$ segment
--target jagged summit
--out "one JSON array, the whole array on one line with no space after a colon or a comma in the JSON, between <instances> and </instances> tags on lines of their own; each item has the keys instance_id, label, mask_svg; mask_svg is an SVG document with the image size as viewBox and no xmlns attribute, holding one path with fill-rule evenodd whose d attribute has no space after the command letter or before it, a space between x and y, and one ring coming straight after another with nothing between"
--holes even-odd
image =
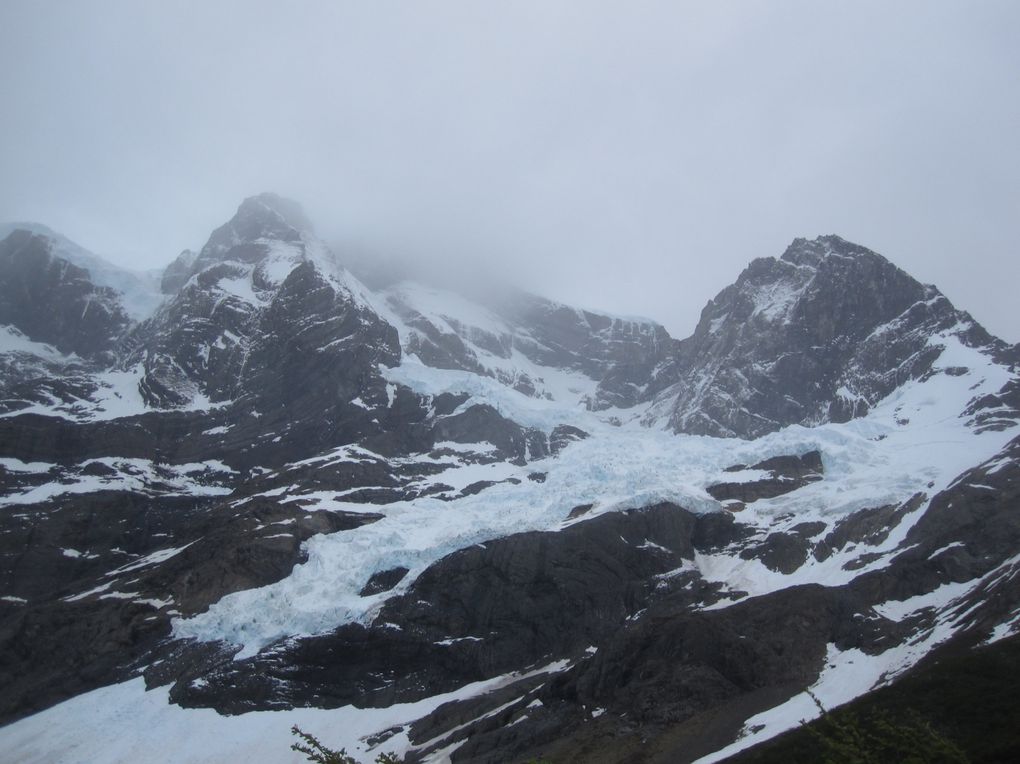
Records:
<instances>
[{"instance_id":1,"label":"jagged summit","mask_svg":"<svg viewBox=\"0 0 1020 764\"><path fill-rule=\"evenodd\" d=\"M801 265L817 266L820 262L831 255L839 257L855 257L860 256L881 258L882 256L867 248L849 241L835 234L829 234L810 239L803 237L798 237L793 240L779 259Z\"/></svg>"},{"instance_id":2,"label":"jagged summit","mask_svg":"<svg viewBox=\"0 0 1020 764\"><path fill-rule=\"evenodd\" d=\"M286 197L270 192L264 192L245 199L239 207L238 214L247 213L254 215L263 214L267 211L283 220L294 229L304 232L313 232L313 226L307 217L300 203Z\"/></svg>"},{"instance_id":3,"label":"jagged summit","mask_svg":"<svg viewBox=\"0 0 1020 764\"><path fill-rule=\"evenodd\" d=\"M922 284L881 255L836 236L794 240L780 258L756 258L733 283L706 304L694 334L676 345L674 385L657 396L645 420L650 424L663 421L673 431L732 437L756 437L791 424L810 425L860 416L900 385L928 372L944 346L943 336L955 336L970 347L985 347L990 354L1001 355L1006 348L932 286Z\"/></svg>"},{"instance_id":4,"label":"jagged summit","mask_svg":"<svg viewBox=\"0 0 1020 764\"><path fill-rule=\"evenodd\" d=\"M264 257L268 250L267 242L281 242L299 245L303 238L313 236L313 229L298 203L271 193L264 193L244 199L232 218L214 231L194 262L192 272L198 272L216 262L227 260L246 262L255 262Z\"/></svg>"},{"instance_id":5,"label":"jagged summit","mask_svg":"<svg viewBox=\"0 0 1020 764\"><path fill-rule=\"evenodd\" d=\"M6 238L11 233L17 231L27 232L47 239L53 255L66 260L81 268L88 270L95 281L101 285L112 286L115 285L102 283L103 276L110 270L116 267L71 239L50 227L41 223L28 221L19 221L0 225L0 239Z\"/></svg>"},{"instance_id":6,"label":"jagged summit","mask_svg":"<svg viewBox=\"0 0 1020 764\"><path fill-rule=\"evenodd\" d=\"M169 296L162 309L134 333L125 367L144 366L139 386L147 403L156 407L184 407L207 397L219 403L252 392L274 388L282 375L270 369L273 363L289 358L287 371L294 373L307 362L323 370L346 352L343 338L357 326L364 334L360 351L388 364L399 354L393 330L366 304L363 287L339 266L330 250L316 237L298 204L271 193L245 198L232 218L214 231L198 255L185 250L164 272L163 289ZM281 337L302 333L303 339L286 348L280 346ZM335 369L333 384L351 370ZM286 400L273 401L273 407L286 406ZM348 337L352 351L358 343ZM289 393L299 395L297 387Z\"/></svg>"},{"instance_id":7,"label":"jagged summit","mask_svg":"<svg viewBox=\"0 0 1020 764\"><path fill-rule=\"evenodd\" d=\"M163 294L170 295L176 294L191 276L198 254L191 250L185 249L162 272L160 284L160 289Z\"/></svg>"},{"instance_id":8,"label":"jagged summit","mask_svg":"<svg viewBox=\"0 0 1020 764\"><path fill-rule=\"evenodd\" d=\"M198 253L186 249L162 271L161 290L166 295L175 295L191 277L220 262L233 261L244 263L258 263L282 244L289 245L304 254L309 240L314 239L313 227L297 202L272 193L263 193L244 199L231 219L213 231L207 242Z\"/></svg>"},{"instance_id":9,"label":"jagged summit","mask_svg":"<svg viewBox=\"0 0 1020 764\"><path fill-rule=\"evenodd\" d=\"M267 192L244 199L231 219L216 229L198 254L185 250L162 274L163 307L123 342L123 369L144 362L140 387L149 406L179 407L208 395L213 401L225 401L247 387L251 349L267 345L257 335L298 289L323 290L342 316L350 305L370 323L397 330L401 342L382 356L391 360L402 352L428 366L486 375L530 396L570 401L594 410L630 409L647 425L688 433L752 438L788 425L840 421L863 414L898 385L928 372L942 345L932 338L948 332L1004 358L1004 347L932 286L921 284L878 253L834 235L794 239L781 256L756 259L706 306L693 336L677 341L655 322L617 319L505 289L483 299L423 285L398 284L372 292L351 276L313 232L298 203Z\"/></svg>"}]
</instances>

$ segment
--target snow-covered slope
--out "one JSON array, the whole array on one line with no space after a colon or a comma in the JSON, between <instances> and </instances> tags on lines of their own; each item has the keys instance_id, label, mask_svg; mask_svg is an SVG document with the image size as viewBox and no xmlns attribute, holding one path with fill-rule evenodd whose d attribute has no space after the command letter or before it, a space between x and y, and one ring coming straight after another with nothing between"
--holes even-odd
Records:
<instances>
[{"instance_id":1,"label":"snow-covered slope","mask_svg":"<svg viewBox=\"0 0 1020 764\"><path fill-rule=\"evenodd\" d=\"M0 418L2 707L8 720L49 709L0 729L0 747L26 761L131 759L139 737L174 761L286 760L286 729L295 722L364 759L392 749L415 761L588 760L596 748L605 761L714 759L776 733L814 712L808 689L831 706L890 679L942 645L1008 638L1020 625L1020 437L1018 353L876 254L833 237L795 242L782 258L757 261L706 307L695 336L677 343L655 322L615 318L503 289L481 297L404 281L372 292L338 264L292 202L263 194L247 200L197 255L186 253L166 271L164 306L122 337L107 365L82 360L9 328L7 380L7 412ZM83 721L98 702L107 743L83 730ZM184 726L192 731L188 748L175 743Z\"/></svg>"},{"instance_id":2,"label":"snow-covered slope","mask_svg":"<svg viewBox=\"0 0 1020 764\"><path fill-rule=\"evenodd\" d=\"M672 341L661 326L651 321L621 318L573 308L509 289L487 295L486 305L448 291L404 281L386 289L381 295L391 312L388 317L400 332L405 353L417 357L428 366L466 371L493 377L501 384L529 395L592 409L633 406L642 398L654 373L672 348Z\"/></svg>"}]
</instances>

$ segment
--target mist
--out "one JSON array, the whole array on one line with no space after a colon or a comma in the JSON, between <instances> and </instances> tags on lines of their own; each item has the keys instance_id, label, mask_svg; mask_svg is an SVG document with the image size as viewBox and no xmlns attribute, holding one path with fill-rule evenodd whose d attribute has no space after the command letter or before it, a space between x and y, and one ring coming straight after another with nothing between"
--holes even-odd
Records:
<instances>
[{"instance_id":1,"label":"mist","mask_svg":"<svg viewBox=\"0 0 1020 764\"><path fill-rule=\"evenodd\" d=\"M33 220L47 224L112 261L133 268L161 268L183 248L198 248L246 196L269 190L299 200L337 254L413 261L420 268L483 272L570 304L657 319L679 338L692 332L702 306L756 257L779 256L794 237L835 233L882 253L920 280L936 285L996 335L1020 341L1015 285L1020 274L1020 48L1020 6L1012 2L758 2L482 3L46 2L6 0L0 8L0 86L4 116L0 132L0 221Z\"/></svg>"}]
</instances>

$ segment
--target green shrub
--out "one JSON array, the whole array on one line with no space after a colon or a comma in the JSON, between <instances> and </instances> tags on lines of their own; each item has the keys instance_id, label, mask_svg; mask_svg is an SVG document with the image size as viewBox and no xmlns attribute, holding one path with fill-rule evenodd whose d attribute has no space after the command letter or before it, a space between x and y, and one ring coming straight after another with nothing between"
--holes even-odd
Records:
<instances>
[{"instance_id":1,"label":"green shrub","mask_svg":"<svg viewBox=\"0 0 1020 764\"><path fill-rule=\"evenodd\" d=\"M932 727L930 723L913 709L894 713L883 710L875 710L863 718L848 709L834 714L829 712L815 695L808 692L821 713L821 719L814 725L802 724L821 746L824 752L820 764L968 764L969 759L959 747Z\"/></svg>"},{"instance_id":2,"label":"green shrub","mask_svg":"<svg viewBox=\"0 0 1020 764\"><path fill-rule=\"evenodd\" d=\"M325 746L313 735L302 730L297 725L291 727L291 733L300 738L302 742L292 744L291 749L297 752L305 754L308 760L317 764L360 764L357 760L347 754L345 749L334 750ZM375 764L402 764L402 759L393 753L380 753L375 760Z\"/></svg>"}]
</instances>

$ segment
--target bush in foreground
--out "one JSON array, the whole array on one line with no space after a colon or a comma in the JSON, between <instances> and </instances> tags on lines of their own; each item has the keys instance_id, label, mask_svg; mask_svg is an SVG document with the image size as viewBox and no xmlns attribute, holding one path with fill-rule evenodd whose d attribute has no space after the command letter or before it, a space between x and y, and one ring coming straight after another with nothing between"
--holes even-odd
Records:
<instances>
[{"instance_id":1,"label":"bush in foreground","mask_svg":"<svg viewBox=\"0 0 1020 764\"><path fill-rule=\"evenodd\" d=\"M356 759L347 755L345 749L334 750L325 746L313 735L302 730L294 724L291 729L292 734L300 738L302 742L292 744L291 749L297 752L305 754L308 760L317 764L359 764ZM402 764L402 759L391 753L380 753L375 760L375 764Z\"/></svg>"},{"instance_id":2,"label":"bush in foreground","mask_svg":"<svg viewBox=\"0 0 1020 764\"><path fill-rule=\"evenodd\" d=\"M808 692L821 713L821 720L815 726L802 723L824 752L821 764L969 764L969 758L957 745L932 727L929 721L913 710L893 713L879 709L863 717L849 710L837 715L831 714L814 694Z\"/></svg>"}]
</instances>

